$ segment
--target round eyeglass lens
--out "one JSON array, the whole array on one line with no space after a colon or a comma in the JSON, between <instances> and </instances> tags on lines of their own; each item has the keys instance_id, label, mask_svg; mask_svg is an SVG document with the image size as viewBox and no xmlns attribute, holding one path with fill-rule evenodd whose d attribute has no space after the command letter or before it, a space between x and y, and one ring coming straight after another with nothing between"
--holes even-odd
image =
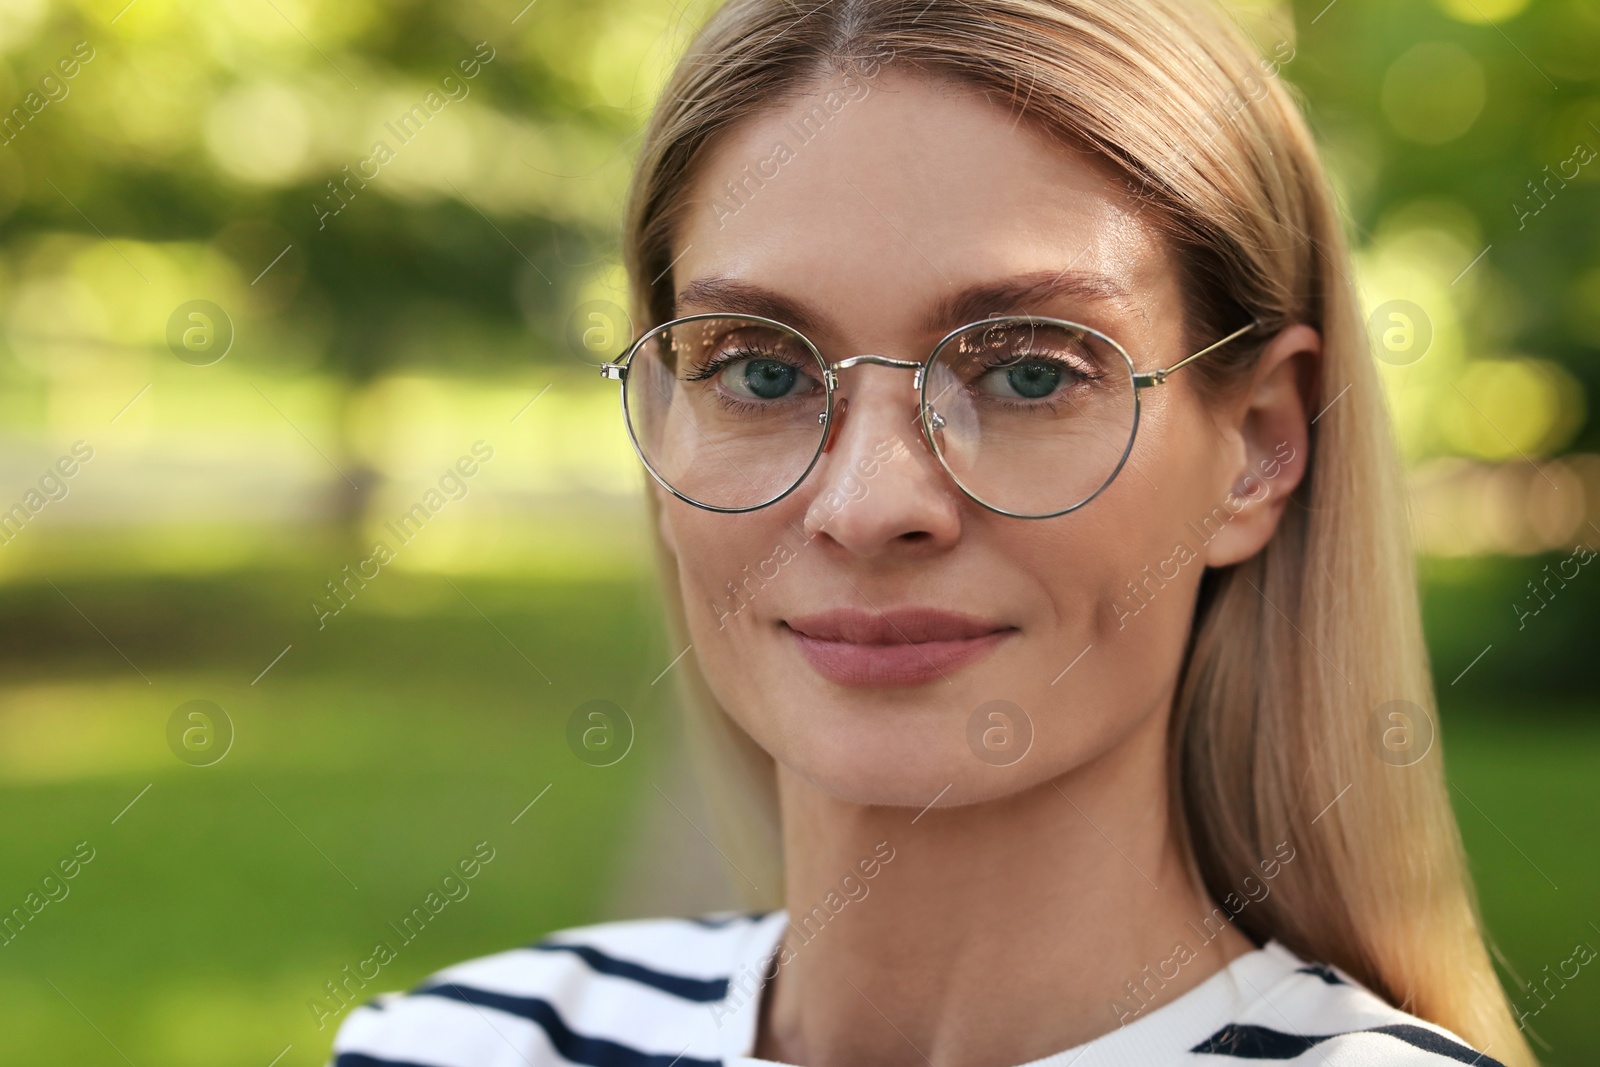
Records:
<instances>
[{"instance_id":1,"label":"round eyeglass lens","mask_svg":"<svg viewBox=\"0 0 1600 1067\"><path fill-rule=\"evenodd\" d=\"M923 385L924 417L937 457L960 486L988 507L1017 516L1044 517L1067 512L1091 498L1115 476L1125 459L1134 434L1138 408L1131 360L1117 343L1090 328L1059 320L1012 316L973 324L947 338L932 357Z\"/></svg>"},{"instance_id":2,"label":"round eyeglass lens","mask_svg":"<svg viewBox=\"0 0 1600 1067\"><path fill-rule=\"evenodd\" d=\"M623 392L630 433L647 467L674 492L704 506L724 510L744 510L765 505L789 492L804 476L820 453L825 431L822 418L827 406L823 360L809 341L793 330L763 318L721 315L696 317L660 326L640 340L628 362Z\"/></svg>"}]
</instances>

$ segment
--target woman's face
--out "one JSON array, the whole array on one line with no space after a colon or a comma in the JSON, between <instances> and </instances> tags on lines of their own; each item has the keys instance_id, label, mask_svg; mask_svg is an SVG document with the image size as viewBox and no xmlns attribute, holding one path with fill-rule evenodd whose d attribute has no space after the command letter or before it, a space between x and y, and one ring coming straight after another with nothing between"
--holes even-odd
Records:
<instances>
[{"instance_id":1,"label":"woman's face","mask_svg":"<svg viewBox=\"0 0 1600 1067\"><path fill-rule=\"evenodd\" d=\"M911 371L866 363L838 372L847 411L828 450L794 493L753 513L726 514L697 509L657 489L662 533L675 555L694 651L715 694L738 723L789 772L836 796L857 802L916 806L972 802L1019 791L1161 734L1203 569L1250 556L1271 532L1255 502L1277 492L1248 433L1203 407L1184 373L1144 393L1136 443L1117 479L1085 507L1054 519L1025 520L999 515L969 500L942 469L922 438ZM1180 284L1172 257L1131 196L1087 157L1053 143L974 93L886 69L870 86L846 80L727 131L702 161L673 254L677 313L759 313L798 326L830 362L866 352L920 362L950 329L993 314L1036 314L1082 322L1118 340L1142 372L1183 358ZM939 310L990 286L996 291L967 300L963 318L940 318ZM1277 463L1292 466L1304 437L1277 450ZM999 295L1012 282L1033 285L1031 295Z\"/></svg>"}]
</instances>

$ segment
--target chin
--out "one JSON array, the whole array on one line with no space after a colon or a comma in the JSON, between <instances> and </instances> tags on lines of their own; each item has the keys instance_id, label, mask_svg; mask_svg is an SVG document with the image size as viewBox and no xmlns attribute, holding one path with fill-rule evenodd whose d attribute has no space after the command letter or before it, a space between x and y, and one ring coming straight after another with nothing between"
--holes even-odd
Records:
<instances>
[{"instance_id":1,"label":"chin","mask_svg":"<svg viewBox=\"0 0 1600 1067\"><path fill-rule=\"evenodd\" d=\"M829 796L853 804L911 808L910 820L937 798L941 808L988 801L1023 792L1070 769L1056 766L1060 753L1047 754L1030 739L1026 748L999 755L974 746L969 707L983 707L986 701L927 690L947 690L948 686L926 687L916 694L898 689L887 702L881 693L859 693L847 699L784 701L790 707L767 705L763 710L775 719L745 726L782 768Z\"/></svg>"},{"instance_id":2,"label":"chin","mask_svg":"<svg viewBox=\"0 0 1600 1067\"><path fill-rule=\"evenodd\" d=\"M937 799L938 808L957 807L1003 799L1029 790L1057 775L1039 763L1028 766L1027 760L1010 767L998 768L980 764L967 753L909 753L898 749L882 751L861 750L847 758L785 763L784 768L833 798L852 804L909 808L908 823Z\"/></svg>"}]
</instances>

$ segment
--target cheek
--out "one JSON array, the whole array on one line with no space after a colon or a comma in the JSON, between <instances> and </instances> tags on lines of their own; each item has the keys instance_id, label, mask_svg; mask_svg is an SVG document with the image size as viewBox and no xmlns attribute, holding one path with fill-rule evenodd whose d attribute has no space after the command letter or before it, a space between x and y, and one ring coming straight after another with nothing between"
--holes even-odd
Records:
<instances>
[{"instance_id":1,"label":"cheek","mask_svg":"<svg viewBox=\"0 0 1600 1067\"><path fill-rule=\"evenodd\" d=\"M1103 576L1110 605L1126 599L1132 591L1148 586L1163 593L1179 574L1193 571L1198 582L1200 544L1193 523L1202 513L1196 486L1204 479L1179 443L1158 432L1146 434L1143 426L1134 458L1140 462L1137 468L1130 462L1107 492L1090 506L1104 505L1104 510L1094 518L1106 526L1100 531L1107 568ZM1192 584L1179 579L1176 584Z\"/></svg>"},{"instance_id":2,"label":"cheek","mask_svg":"<svg viewBox=\"0 0 1600 1067\"><path fill-rule=\"evenodd\" d=\"M1056 683L1046 677L1048 691L1076 694L1087 707L1130 707L1158 697L1178 672L1204 567L1205 545L1221 525L1210 513L1215 502L1206 498L1212 475L1208 453L1175 427L1165 433L1154 419L1141 426L1137 447L1115 481L1086 507L1063 518L1054 530L1045 522L1015 538L1006 553L1032 573L1054 605L1064 642L1062 667L1087 647L1082 661Z\"/></svg>"},{"instance_id":3,"label":"cheek","mask_svg":"<svg viewBox=\"0 0 1600 1067\"><path fill-rule=\"evenodd\" d=\"M696 514L675 516L674 534L678 542L677 577L693 658L709 690L730 718L768 752L791 759L812 740L814 704L798 704L781 696L801 692L810 680L784 656L787 644L778 622L807 580L802 573L813 551L793 531L801 522L785 523L781 514L767 515L771 508L745 515L716 514L682 506Z\"/></svg>"},{"instance_id":4,"label":"cheek","mask_svg":"<svg viewBox=\"0 0 1600 1067\"><path fill-rule=\"evenodd\" d=\"M1155 687L1169 656L1175 660L1180 651L1203 564L1192 554L1174 553L1183 520L1172 520L1140 491L1117 494L1117 483L1056 530L1025 530L1002 550L1030 577L1049 604L1049 615L1036 632L1042 665L1039 692L1046 705L1054 695L1064 698L1092 720L1098 707L1109 718L1119 718L1149 695L1131 691L1146 682Z\"/></svg>"},{"instance_id":5,"label":"cheek","mask_svg":"<svg viewBox=\"0 0 1600 1067\"><path fill-rule=\"evenodd\" d=\"M738 655L760 627L770 627L784 585L792 580L796 562L806 549L794 532L800 523L786 524L784 515L771 508L741 516L708 512L676 501L663 511L664 535L676 546L677 578L690 634L710 681L723 672L724 661Z\"/></svg>"}]
</instances>

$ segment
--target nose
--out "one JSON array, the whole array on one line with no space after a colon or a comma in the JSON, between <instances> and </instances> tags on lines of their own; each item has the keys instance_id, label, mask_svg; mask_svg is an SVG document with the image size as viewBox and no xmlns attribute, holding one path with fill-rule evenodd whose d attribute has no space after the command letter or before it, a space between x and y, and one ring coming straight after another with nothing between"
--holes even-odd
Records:
<instances>
[{"instance_id":1,"label":"nose","mask_svg":"<svg viewBox=\"0 0 1600 1067\"><path fill-rule=\"evenodd\" d=\"M961 533L961 508L956 492L922 435L917 395L906 372L898 367L870 366L855 368L853 388L836 403L823 456L808 483L813 484L804 521L808 535L820 535L854 555L869 558L912 549L933 553L951 547Z\"/></svg>"}]
</instances>

